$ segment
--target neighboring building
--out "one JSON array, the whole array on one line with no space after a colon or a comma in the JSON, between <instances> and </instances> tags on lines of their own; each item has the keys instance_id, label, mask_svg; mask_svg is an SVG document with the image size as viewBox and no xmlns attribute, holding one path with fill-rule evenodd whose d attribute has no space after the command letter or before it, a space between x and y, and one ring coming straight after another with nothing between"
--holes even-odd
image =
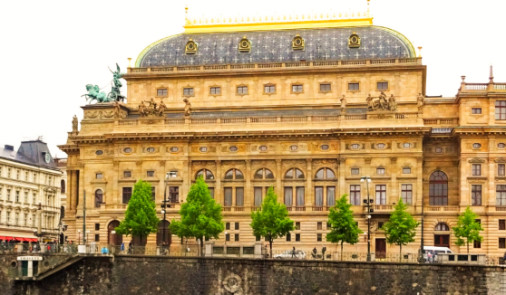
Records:
<instances>
[{"instance_id":1,"label":"neighboring building","mask_svg":"<svg viewBox=\"0 0 506 295\"><path fill-rule=\"evenodd\" d=\"M33 242L40 241L52 241L56 239L59 231L58 226L60 218L60 183L62 174L57 167L46 144L40 140L23 141L16 152L13 146L7 145L0 149L0 240L12 240Z\"/></svg>"},{"instance_id":2,"label":"neighboring building","mask_svg":"<svg viewBox=\"0 0 506 295\"><path fill-rule=\"evenodd\" d=\"M104 245L122 242L112 231L122 219L136 179L144 179L153 185L153 195L159 211L165 192L173 205L168 212L168 220L179 217L178 211L196 177L203 176L216 200L222 204L226 230L216 243L230 246L251 245L256 242L250 227L251 211L259 207L268 187L274 186L280 202L285 203L297 227L288 237L274 241L276 249L310 249L328 244L325 240L328 210L339 196L347 193L361 230L367 232L367 212L362 204L369 194L373 200L371 218L371 248L379 258L389 252L397 253L399 247L387 245L381 227L401 197L417 220L423 220L425 245L449 246L458 253L451 227L456 226L457 216L469 205L478 214L485 229L483 242L475 244L472 251L501 256L506 250L506 156L506 83L495 83L492 78L485 84L462 83L456 97L429 97L425 96L426 68L410 41L397 31L372 25L372 18L360 15L356 20L326 19L282 22L262 21L242 24L188 21L184 33L162 39L146 48L125 76L128 86L127 103L101 103L86 105L80 131L75 127L61 149L68 154L68 196L65 223L69 225L68 237L77 240L82 223L84 192L86 196L87 227L93 239ZM356 246L345 246L346 251L365 251L368 237L365 233ZM416 252L420 246L421 226L414 242L408 245L406 252ZM160 236L150 235L148 245L161 244ZM369 183L360 181L365 175L373 180Z\"/></svg>"},{"instance_id":3,"label":"neighboring building","mask_svg":"<svg viewBox=\"0 0 506 295\"><path fill-rule=\"evenodd\" d=\"M66 168L67 164L67 159L65 158L54 158L54 161L56 165L61 172L62 174L60 182L60 204L61 208L60 221L64 216L66 206L67 198L66 192L67 188L66 184L67 178ZM61 222L59 222L58 227L62 231L60 232L61 236L61 240L64 241L66 236L65 231L67 230L67 226Z\"/></svg>"}]
</instances>

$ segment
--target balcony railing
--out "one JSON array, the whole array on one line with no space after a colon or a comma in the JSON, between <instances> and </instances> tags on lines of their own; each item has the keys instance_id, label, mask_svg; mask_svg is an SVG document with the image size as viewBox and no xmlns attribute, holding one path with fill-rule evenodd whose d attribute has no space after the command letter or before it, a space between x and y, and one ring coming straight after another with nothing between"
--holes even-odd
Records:
<instances>
[{"instance_id":1,"label":"balcony railing","mask_svg":"<svg viewBox=\"0 0 506 295\"><path fill-rule=\"evenodd\" d=\"M427 209L427 211L432 212L446 212L455 211L459 211L459 207L457 206L428 206Z\"/></svg>"}]
</instances>

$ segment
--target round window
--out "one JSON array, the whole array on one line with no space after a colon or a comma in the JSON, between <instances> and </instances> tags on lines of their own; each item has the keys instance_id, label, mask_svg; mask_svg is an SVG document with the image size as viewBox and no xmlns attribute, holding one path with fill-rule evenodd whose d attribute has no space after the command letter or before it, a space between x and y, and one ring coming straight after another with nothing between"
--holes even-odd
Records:
<instances>
[{"instance_id":1,"label":"round window","mask_svg":"<svg viewBox=\"0 0 506 295\"><path fill-rule=\"evenodd\" d=\"M261 145L259 148L260 151L267 151L267 146L265 145Z\"/></svg>"},{"instance_id":2,"label":"round window","mask_svg":"<svg viewBox=\"0 0 506 295\"><path fill-rule=\"evenodd\" d=\"M473 143L473 148L477 149L480 148L481 148L481 144L479 143Z\"/></svg>"},{"instance_id":3,"label":"round window","mask_svg":"<svg viewBox=\"0 0 506 295\"><path fill-rule=\"evenodd\" d=\"M234 152L236 152L238 150L237 146L230 146L229 149L229 151Z\"/></svg>"},{"instance_id":4,"label":"round window","mask_svg":"<svg viewBox=\"0 0 506 295\"><path fill-rule=\"evenodd\" d=\"M153 147L149 147L145 150L149 153L153 153L155 150L155 148Z\"/></svg>"},{"instance_id":5,"label":"round window","mask_svg":"<svg viewBox=\"0 0 506 295\"><path fill-rule=\"evenodd\" d=\"M329 149L329 145L328 144L324 144L322 145L321 146L321 150L328 150Z\"/></svg>"},{"instance_id":6,"label":"round window","mask_svg":"<svg viewBox=\"0 0 506 295\"><path fill-rule=\"evenodd\" d=\"M386 146L387 145L383 143L379 143L378 145L377 143L377 148L380 149L384 149Z\"/></svg>"},{"instance_id":7,"label":"round window","mask_svg":"<svg viewBox=\"0 0 506 295\"><path fill-rule=\"evenodd\" d=\"M127 147L122 150L126 153L131 153L132 151L133 150L129 147Z\"/></svg>"},{"instance_id":8,"label":"round window","mask_svg":"<svg viewBox=\"0 0 506 295\"><path fill-rule=\"evenodd\" d=\"M502 149L506 147L506 144L504 143L498 143L497 147Z\"/></svg>"},{"instance_id":9,"label":"round window","mask_svg":"<svg viewBox=\"0 0 506 295\"><path fill-rule=\"evenodd\" d=\"M95 154L99 156L103 154L103 151L101 150L96 150Z\"/></svg>"},{"instance_id":10,"label":"round window","mask_svg":"<svg viewBox=\"0 0 506 295\"><path fill-rule=\"evenodd\" d=\"M208 148L204 146L202 147L200 147L199 150L201 152L207 152L208 150Z\"/></svg>"},{"instance_id":11,"label":"round window","mask_svg":"<svg viewBox=\"0 0 506 295\"><path fill-rule=\"evenodd\" d=\"M435 150L436 153L442 153L443 151L444 150L440 147L436 147Z\"/></svg>"},{"instance_id":12,"label":"round window","mask_svg":"<svg viewBox=\"0 0 506 295\"><path fill-rule=\"evenodd\" d=\"M350 148L355 150L360 148L360 145L356 143L352 144L351 144Z\"/></svg>"},{"instance_id":13,"label":"round window","mask_svg":"<svg viewBox=\"0 0 506 295\"><path fill-rule=\"evenodd\" d=\"M175 146L171 147L170 148L170 152L178 152L179 150L179 148Z\"/></svg>"},{"instance_id":14,"label":"round window","mask_svg":"<svg viewBox=\"0 0 506 295\"><path fill-rule=\"evenodd\" d=\"M290 148L291 151L297 151L298 150L298 146L296 145L291 145Z\"/></svg>"},{"instance_id":15,"label":"round window","mask_svg":"<svg viewBox=\"0 0 506 295\"><path fill-rule=\"evenodd\" d=\"M410 148L411 146L411 144L409 143L404 143L403 146L405 148Z\"/></svg>"}]
</instances>

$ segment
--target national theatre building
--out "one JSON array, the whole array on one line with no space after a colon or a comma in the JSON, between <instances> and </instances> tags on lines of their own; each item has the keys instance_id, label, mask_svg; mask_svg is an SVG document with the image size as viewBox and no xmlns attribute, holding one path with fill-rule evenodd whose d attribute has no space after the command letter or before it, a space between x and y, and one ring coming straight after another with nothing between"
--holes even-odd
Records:
<instances>
[{"instance_id":1,"label":"national theatre building","mask_svg":"<svg viewBox=\"0 0 506 295\"><path fill-rule=\"evenodd\" d=\"M102 245L127 243L130 238L117 236L113 230L123 218L135 182L141 178L151 184L159 216L165 193L172 206L167 210L167 220L179 219L178 211L196 177L203 176L215 200L222 205L226 230L214 244L233 247L252 246L256 240L250 227L252 210L260 207L268 187L273 186L280 202L285 203L296 230L274 242L276 250L296 248L308 251L326 246L332 251L337 248L326 241L328 211L342 194L347 194L360 228L366 233L368 217L370 222L371 247L377 258L398 251L398 245L387 245L382 227L400 198L408 205L408 210L423 226L424 245L447 246L456 252L466 252L457 246L451 228L456 226L458 215L469 206L481 219L484 241L471 246L471 252L499 256L506 251L506 83L495 83L491 74L487 83L467 83L464 76L460 85L447 85L458 90L455 97L426 97L426 68L411 42L398 31L372 24L372 17L360 14L352 19L333 18L301 19L249 19L238 23L230 20L209 22L187 20L184 32L158 41L147 47L123 76L128 86L126 101L89 104L82 107L84 114L79 127L76 121L66 143L59 147L68 154L67 173L68 177L67 208L64 220L69 240L83 239L83 205L86 209L87 238ZM366 252L367 234L362 234L358 245L344 245L347 252ZM417 253L423 230L419 225L415 242L408 244L406 252ZM160 233L148 237L148 246L161 245L162 239ZM179 247L181 241L173 235L171 247ZM372 199L369 212L363 202Z\"/></svg>"}]
</instances>

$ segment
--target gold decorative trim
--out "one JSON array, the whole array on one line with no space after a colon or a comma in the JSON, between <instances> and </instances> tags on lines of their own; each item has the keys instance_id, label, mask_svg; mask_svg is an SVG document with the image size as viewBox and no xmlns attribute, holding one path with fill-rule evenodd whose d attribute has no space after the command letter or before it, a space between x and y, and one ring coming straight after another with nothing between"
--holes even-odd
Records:
<instances>
[{"instance_id":1,"label":"gold decorative trim","mask_svg":"<svg viewBox=\"0 0 506 295\"><path fill-rule=\"evenodd\" d=\"M359 48L361 45L361 40L359 36L354 32L349 36L348 43L348 47L351 48Z\"/></svg>"}]
</instances>

